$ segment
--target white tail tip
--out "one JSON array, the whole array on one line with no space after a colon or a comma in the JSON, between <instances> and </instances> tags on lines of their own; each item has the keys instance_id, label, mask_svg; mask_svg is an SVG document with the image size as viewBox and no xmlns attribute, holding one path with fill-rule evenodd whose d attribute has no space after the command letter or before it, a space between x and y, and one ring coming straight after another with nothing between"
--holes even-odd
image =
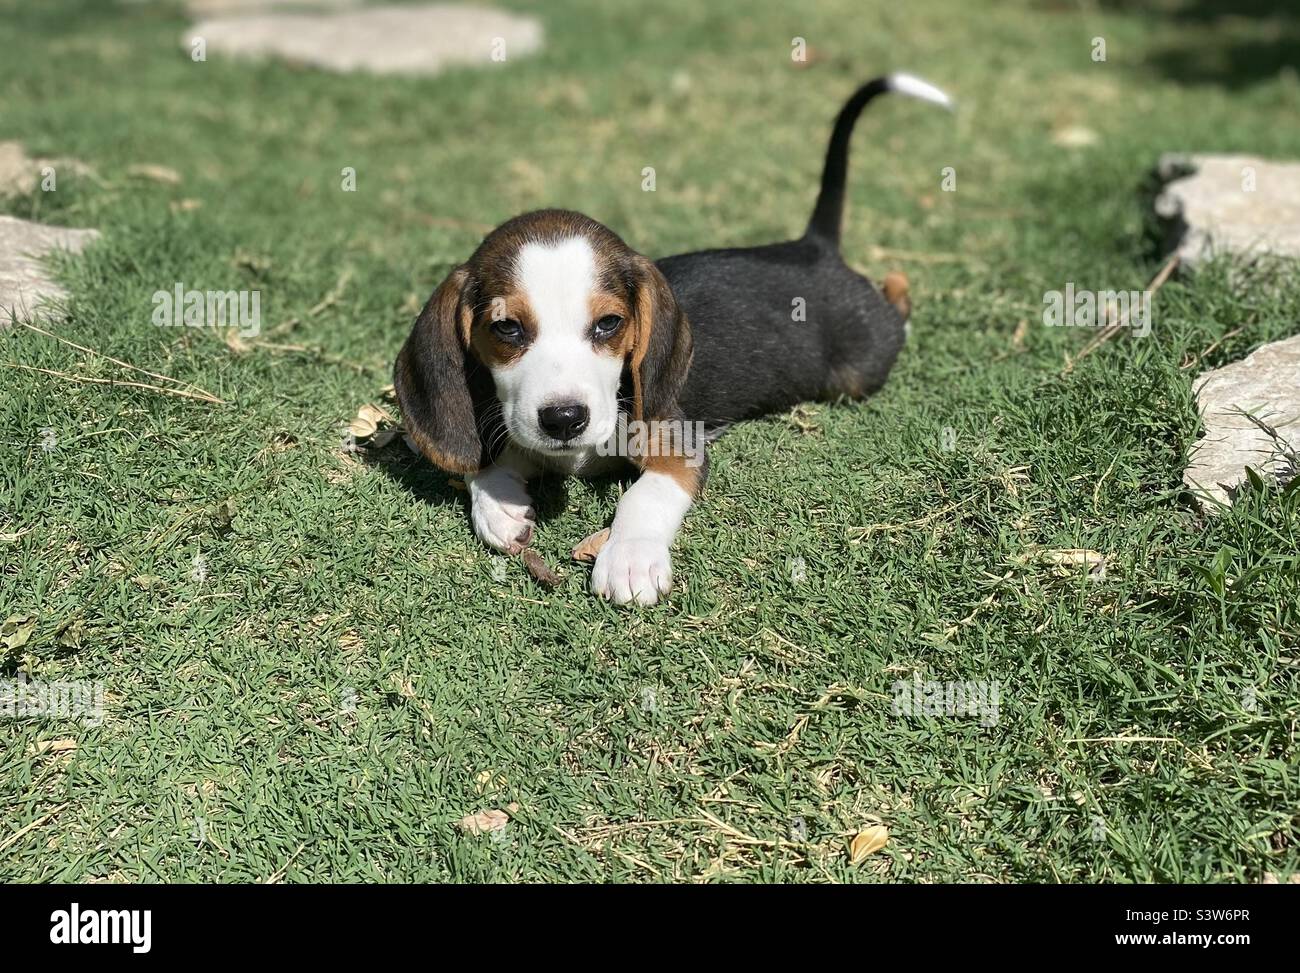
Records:
<instances>
[{"instance_id":1,"label":"white tail tip","mask_svg":"<svg viewBox=\"0 0 1300 973\"><path fill-rule=\"evenodd\" d=\"M888 76L888 82L890 90L902 94L937 104L949 109L953 109L953 102L950 96L937 87L913 75L906 73L894 73Z\"/></svg>"}]
</instances>

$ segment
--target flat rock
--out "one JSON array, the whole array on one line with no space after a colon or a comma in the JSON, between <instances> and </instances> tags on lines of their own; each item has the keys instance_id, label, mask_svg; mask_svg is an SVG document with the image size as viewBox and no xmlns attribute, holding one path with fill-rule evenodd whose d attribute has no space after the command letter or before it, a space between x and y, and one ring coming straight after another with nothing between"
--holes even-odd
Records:
<instances>
[{"instance_id":1,"label":"flat rock","mask_svg":"<svg viewBox=\"0 0 1300 973\"><path fill-rule=\"evenodd\" d=\"M54 167L56 178L64 173L91 174L91 168L73 159L48 159L29 156L22 144L16 141L0 141L0 196L21 196L33 192L40 183L43 168Z\"/></svg>"},{"instance_id":2,"label":"flat rock","mask_svg":"<svg viewBox=\"0 0 1300 973\"><path fill-rule=\"evenodd\" d=\"M1160 158L1159 175L1166 184L1154 203L1157 214L1167 222L1183 268L1191 270L1215 254L1227 254L1249 257L1271 254L1300 259L1300 163L1274 162L1248 155L1190 155L1168 154Z\"/></svg>"},{"instance_id":3,"label":"flat rock","mask_svg":"<svg viewBox=\"0 0 1300 973\"><path fill-rule=\"evenodd\" d=\"M1205 511L1213 512L1218 508L1206 498L1230 505L1237 487L1246 481L1244 469L1247 465L1286 484L1296 473L1293 460L1300 445L1300 334L1287 339L1264 345L1244 359L1200 375L1193 386L1205 433L1192 448L1190 463L1182 480L1198 496ZM1277 440L1241 413L1246 410L1277 433Z\"/></svg>"},{"instance_id":4,"label":"flat rock","mask_svg":"<svg viewBox=\"0 0 1300 973\"><path fill-rule=\"evenodd\" d=\"M196 23L181 39L187 51L195 38L204 38L208 55L219 54L250 58L276 58L339 72L363 71L380 74L433 75L453 65L487 65L493 63L494 46L502 46L507 61L539 49L544 34L536 18L485 7L437 4L429 5L378 7L310 13L300 12L255 13L210 18Z\"/></svg>"},{"instance_id":5,"label":"flat rock","mask_svg":"<svg viewBox=\"0 0 1300 973\"><path fill-rule=\"evenodd\" d=\"M22 144L14 141L0 141L0 196L11 195L25 195L35 189L39 181L40 161L30 158L26 153Z\"/></svg>"},{"instance_id":6,"label":"flat rock","mask_svg":"<svg viewBox=\"0 0 1300 973\"><path fill-rule=\"evenodd\" d=\"M187 0L186 9L193 16L208 16L232 13L263 12L293 8L327 9L358 6L362 0Z\"/></svg>"},{"instance_id":7,"label":"flat rock","mask_svg":"<svg viewBox=\"0 0 1300 973\"><path fill-rule=\"evenodd\" d=\"M49 316L66 294L53 280L43 258L53 251L61 249L76 253L99 236L98 231L49 226L0 215L0 328L8 328L15 317L19 320L31 320Z\"/></svg>"}]
</instances>

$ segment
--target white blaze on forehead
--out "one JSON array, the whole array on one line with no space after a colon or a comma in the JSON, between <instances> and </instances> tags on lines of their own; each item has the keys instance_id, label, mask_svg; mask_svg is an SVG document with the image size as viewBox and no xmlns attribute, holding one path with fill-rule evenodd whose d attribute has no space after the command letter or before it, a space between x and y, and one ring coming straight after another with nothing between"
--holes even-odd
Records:
<instances>
[{"instance_id":1,"label":"white blaze on forehead","mask_svg":"<svg viewBox=\"0 0 1300 973\"><path fill-rule=\"evenodd\" d=\"M528 243L520 249L516 264L519 284L528 301L537 324L539 340L560 333L583 334L589 322L590 312L589 299L597 284L596 258L589 241L582 237L572 237L553 243Z\"/></svg>"},{"instance_id":2,"label":"white blaze on forehead","mask_svg":"<svg viewBox=\"0 0 1300 973\"><path fill-rule=\"evenodd\" d=\"M508 364L493 367L492 373L506 428L515 442L529 450L543 451L555 449L555 443L540 425L540 410L560 403L586 406L591 417L586 429L568 446L567 461L581 463L584 455L612 435L617 423L619 391L623 359L595 346L590 334L592 296L599 289L600 273L596 252L588 239L579 235L549 242L532 241L520 247L514 262L514 284L528 305L537 333L521 355Z\"/></svg>"}]
</instances>

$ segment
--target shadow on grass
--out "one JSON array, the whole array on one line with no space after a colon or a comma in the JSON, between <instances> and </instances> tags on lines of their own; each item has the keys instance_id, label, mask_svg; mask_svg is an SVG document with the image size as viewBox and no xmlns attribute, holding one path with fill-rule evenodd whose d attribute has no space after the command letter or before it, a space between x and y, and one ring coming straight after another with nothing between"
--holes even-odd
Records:
<instances>
[{"instance_id":1,"label":"shadow on grass","mask_svg":"<svg viewBox=\"0 0 1300 973\"><path fill-rule=\"evenodd\" d=\"M1182 85L1212 84L1237 89L1273 80L1282 72L1300 72L1300 9L1284 9L1292 0L1100 0L1100 6L1109 11L1143 17L1153 21L1160 39L1142 66Z\"/></svg>"},{"instance_id":2,"label":"shadow on grass","mask_svg":"<svg viewBox=\"0 0 1300 973\"><path fill-rule=\"evenodd\" d=\"M468 520L470 509L469 494L460 477L444 472L422 457L415 456L397 439L392 444L376 452L363 452L359 456L362 462L380 469L415 498L432 505L459 505ZM537 516L537 524L541 526L563 514L568 508L570 478L556 474L548 474L529 482L529 490ZM629 465L626 472L602 475L587 481L593 490L603 501L620 485L625 487L636 478L636 471Z\"/></svg>"}]
</instances>

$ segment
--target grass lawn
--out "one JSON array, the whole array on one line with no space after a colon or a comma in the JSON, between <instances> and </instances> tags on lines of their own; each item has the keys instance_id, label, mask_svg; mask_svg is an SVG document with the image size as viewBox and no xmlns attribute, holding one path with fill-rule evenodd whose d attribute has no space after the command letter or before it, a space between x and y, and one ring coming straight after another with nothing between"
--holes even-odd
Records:
<instances>
[{"instance_id":1,"label":"grass lawn","mask_svg":"<svg viewBox=\"0 0 1300 973\"><path fill-rule=\"evenodd\" d=\"M46 376L13 364L96 378L141 376L24 328L0 333L0 618L34 618L30 641L0 653L0 679L102 681L108 710L99 727L66 720L0 720L0 879L12 881L336 881L1251 882L1300 873L1300 493L1253 492L1222 517L1203 520L1179 480L1199 428L1189 384L1196 374L1300 329L1297 275L1232 293L1223 265L1159 290L1150 337L1115 339L1065 370L1093 335L1041 323L1045 290L1142 288L1163 262L1149 213L1151 169L1164 150L1231 151L1300 158L1300 79L1280 68L1300 47L1297 21L1226 0L1156 3L825 0L798 12L778 0L743 4L499 1L542 18L548 41L540 55L430 79L375 78L187 57L179 3L0 0L0 138L22 140L32 155L81 159L97 178L61 171L57 191L0 201L9 215L102 231L102 240L59 271L72 300L60 337L213 392L225 405ZM427 294L496 222L546 204L582 209L652 256L797 235L809 215L832 116L858 81L898 67L945 86L961 102L955 116L901 97L877 102L860 123L851 164L845 258L875 278L899 268L913 280L912 338L885 390L867 403L819 404L737 428L713 449L711 481L675 547L676 591L665 606L621 610L591 596L570 546L610 521L622 483L546 482L537 547L565 576L549 593L472 536L463 492L397 442L374 455L342 451L343 425L389 384L392 360ZM212 329L154 327L152 293L186 288L260 290L263 333L241 345ZM995 682L1000 718L893 713L896 681ZM1052 567L1048 552L1082 547L1107 556L1104 578ZM456 826L465 814L515 805L504 831L474 837ZM875 823L889 828L888 845L855 866L846 843ZM128 175L140 163L176 169L179 185ZM1056 144L1072 126L1096 134L1090 146ZM813 48L810 64L791 63L792 37Z\"/></svg>"}]
</instances>

